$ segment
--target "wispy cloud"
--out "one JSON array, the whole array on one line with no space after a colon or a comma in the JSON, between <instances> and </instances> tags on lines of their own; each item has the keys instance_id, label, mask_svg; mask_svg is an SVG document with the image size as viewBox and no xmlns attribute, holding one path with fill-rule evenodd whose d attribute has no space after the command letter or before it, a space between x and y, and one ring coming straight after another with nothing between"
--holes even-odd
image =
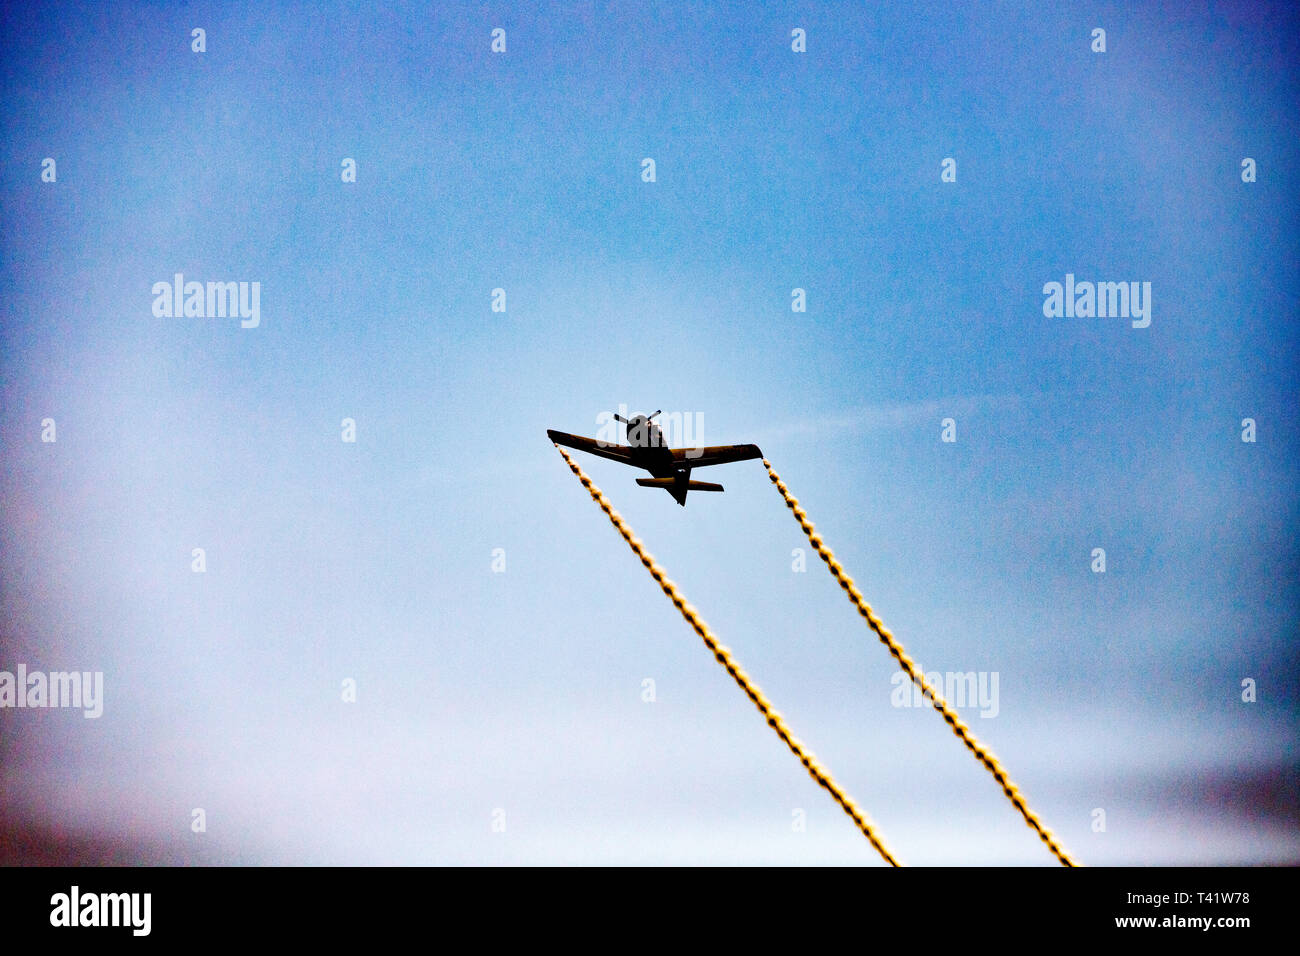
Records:
<instances>
[{"instance_id":1,"label":"wispy cloud","mask_svg":"<svg viewBox=\"0 0 1300 956\"><path fill-rule=\"evenodd\" d=\"M831 414L810 416L773 425L764 429L765 439L790 437L841 431L885 430L931 424L937 426L944 417L960 418L1016 409L1034 401L1036 394L972 394L919 400L907 402L876 403L857 407L846 412L840 411Z\"/></svg>"}]
</instances>

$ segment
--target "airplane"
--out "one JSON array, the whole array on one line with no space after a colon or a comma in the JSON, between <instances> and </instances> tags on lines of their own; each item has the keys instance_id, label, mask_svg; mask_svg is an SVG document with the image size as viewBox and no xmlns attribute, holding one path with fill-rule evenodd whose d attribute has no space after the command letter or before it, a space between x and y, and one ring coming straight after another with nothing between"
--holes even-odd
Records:
<instances>
[{"instance_id":1,"label":"airplane","mask_svg":"<svg viewBox=\"0 0 1300 956\"><path fill-rule=\"evenodd\" d=\"M667 447L662 431L652 420L663 411L659 410L649 416L637 415L628 420L615 413L614 418L627 427L629 445L612 444L548 429L548 437L555 443L649 471L653 477L636 479L638 485L664 489L683 507L689 490L720 492L725 491L720 484L690 479L691 469L713 465L762 458L761 450L753 444L671 449Z\"/></svg>"}]
</instances>

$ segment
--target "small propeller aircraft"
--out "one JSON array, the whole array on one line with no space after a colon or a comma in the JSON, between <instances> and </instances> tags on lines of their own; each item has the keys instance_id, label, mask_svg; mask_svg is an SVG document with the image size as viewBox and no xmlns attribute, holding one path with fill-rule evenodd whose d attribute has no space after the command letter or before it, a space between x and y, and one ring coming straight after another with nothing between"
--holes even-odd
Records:
<instances>
[{"instance_id":1,"label":"small propeller aircraft","mask_svg":"<svg viewBox=\"0 0 1300 956\"><path fill-rule=\"evenodd\" d=\"M694 468L760 458L762 454L758 446L752 444L671 449L667 447L662 432L653 420L662 410L647 416L639 415L627 419L615 413L614 418L626 426L629 445L612 444L548 429L548 437L555 443L649 471L653 477L636 479L638 485L664 489L683 507L689 490L720 492L725 491L720 484L692 480L689 475Z\"/></svg>"}]
</instances>

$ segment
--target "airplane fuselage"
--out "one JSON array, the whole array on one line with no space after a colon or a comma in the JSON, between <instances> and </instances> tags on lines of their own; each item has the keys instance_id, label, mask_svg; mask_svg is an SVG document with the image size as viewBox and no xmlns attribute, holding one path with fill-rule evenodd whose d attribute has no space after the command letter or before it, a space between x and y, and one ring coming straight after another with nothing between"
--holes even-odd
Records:
<instances>
[{"instance_id":1,"label":"airplane fuselage","mask_svg":"<svg viewBox=\"0 0 1300 956\"><path fill-rule=\"evenodd\" d=\"M659 427L654 422L647 420L643 415L631 418L627 427L628 446L634 450L635 460L634 466L648 470L655 478L666 478L675 477L680 473L689 474L690 469L679 467Z\"/></svg>"}]
</instances>

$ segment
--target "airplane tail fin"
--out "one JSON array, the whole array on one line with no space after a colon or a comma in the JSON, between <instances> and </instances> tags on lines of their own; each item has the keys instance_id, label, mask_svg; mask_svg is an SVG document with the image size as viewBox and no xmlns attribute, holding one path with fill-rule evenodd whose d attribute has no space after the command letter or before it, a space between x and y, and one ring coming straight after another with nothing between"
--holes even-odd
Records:
<instances>
[{"instance_id":1,"label":"airplane tail fin","mask_svg":"<svg viewBox=\"0 0 1300 956\"><path fill-rule=\"evenodd\" d=\"M683 484L686 490L721 492L725 490L720 484L694 480L690 480L684 483L678 482L671 478L656 479L652 478L640 478L636 479L638 485L645 487L654 487L670 489Z\"/></svg>"},{"instance_id":2,"label":"airplane tail fin","mask_svg":"<svg viewBox=\"0 0 1300 956\"><path fill-rule=\"evenodd\" d=\"M637 484L644 487L662 488L668 491L680 505L684 505L687 493L692 490L698 491L723 492L725 488L720 484L696 480L684 480L673 478L637 478Z\"/></svg>"}]
</instances>

